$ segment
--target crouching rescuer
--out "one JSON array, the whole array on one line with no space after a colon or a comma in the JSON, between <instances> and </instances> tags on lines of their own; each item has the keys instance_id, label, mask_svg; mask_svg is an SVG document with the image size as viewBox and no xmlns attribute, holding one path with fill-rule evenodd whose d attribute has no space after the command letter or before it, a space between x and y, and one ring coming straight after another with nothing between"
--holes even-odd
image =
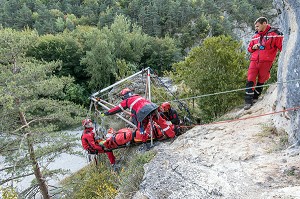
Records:
<instances>
[{"instance_id":1,"label":"crouching rescuer","mask_svg":"<svg viewBox=\"0 0 300 199\"><path fill-rule=\"evenodd\" d=\"M178 116L178 114L176 110L172 108L170 103L169 102L165 102L161 104L160 109L160 113L163 118L170 122L174 125L174 130L176 134L176 135L180 135L180 126L179 126L181 121L180 120Z\"/></svg>"},{"instance_id":2,"label":"crouching rescuer","mask_svg":"<svg viewBox=\"0 0 300 199\"><path fill-rule=\"evenodd\" d=\"M144 132L148 124L150 119L151 119L159 125L164 132L167 137L171 138L175 137L175 133L172 128L166 121L166 120L162 118L158 112L158 106L144 98L139 95L133 93L129 88L125 88L120 92L120 96L122 100L120 104L111 109L104 113L104 115L112 115L120 112L126 109L130 109L132 116L133 123L136 124L140 131L140 133L144 135L142 141L145 143L147 140L146 132L145 134Z\"/></svg>"},{"instance_id":3,"label":"crouching rescuer","mask_svg":"<svg viewBox=\"0 0 300 199\"><path fill-rule=\"evenodd\" d=\"M84 119L82 122L82 126L84 127L84 130L81 137L81 140L83 148L88 151L89 154L93 154L106 153L110 162L110 163L113 167L115 164L115 159L116 159L112 151L105 151L102 146L101 146L95 142L95 134L93 131L93 125L92 120L88 119Z\"/></svg>"}]
</instances>

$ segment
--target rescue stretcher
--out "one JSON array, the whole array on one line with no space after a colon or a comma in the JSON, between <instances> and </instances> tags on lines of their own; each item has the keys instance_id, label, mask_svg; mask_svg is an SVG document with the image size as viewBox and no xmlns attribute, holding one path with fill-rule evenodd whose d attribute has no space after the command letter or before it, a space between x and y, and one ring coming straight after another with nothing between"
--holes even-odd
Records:
<instances>
[{"instance_id":1,"label":"rescue stretcher","mask_svg":"<svg viewBox=\"0 0 300 199\"><path fill-rule=\"evenodd\" d=\"M131 128L123 128L113 133L107 134L107 138L105 139L96 139L96 142L106 150L112 150L141 144L144 142L152 141L151 140L151 136L154 141L155 140L164 140L170 138L172 138L167 136L161 128L160 126L155 123L153 124L152 131L152 137L151 135L151 133L150 122L147 127L142 135L139 129L134 130ZM174 125L172 125L172 128L174 128Z\"/></svg>"}]
</instances>

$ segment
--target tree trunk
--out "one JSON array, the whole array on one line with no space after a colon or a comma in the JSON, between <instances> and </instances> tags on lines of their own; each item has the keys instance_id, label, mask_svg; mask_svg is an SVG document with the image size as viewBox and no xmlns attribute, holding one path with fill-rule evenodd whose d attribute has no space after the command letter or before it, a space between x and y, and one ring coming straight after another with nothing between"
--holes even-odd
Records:
<instances>
[{"instance_id":1,"label":"tree trunk","mask_svg":"<svg viewBox=\"0 0 300 199\"><path fill-rule=\"evenodd\" d=\"M48 187L40 169L38 162L37 162L35 154L33 145L31 141L31 134L29 131L26 137L26 138L28 146L28 150L32 164L33 170L34 170L34 174L39 186L40 191L43 196L43 199L50 199L50 196L48 191ZM27 126L28 128L28 124L25 118L25 117L24 113L21 112L19 113L22 124Z\"/></svg>"}]
</instances>

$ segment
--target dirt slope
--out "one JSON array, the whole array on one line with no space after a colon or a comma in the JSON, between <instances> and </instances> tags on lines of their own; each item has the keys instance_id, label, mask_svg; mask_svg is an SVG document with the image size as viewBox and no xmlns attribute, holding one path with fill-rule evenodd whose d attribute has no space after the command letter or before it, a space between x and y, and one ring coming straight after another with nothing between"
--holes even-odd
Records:
<instances>
[{"instance_id":1,"label":"dirt slope","mask_svg":"<svg viewBox=\"0 0 300 199\"><path fill-rule=\"evenodd\" d=\"M154 148L158 153L154 159L145 166L145 175L139 191L134 198L173 198L197 198L264 199L295 199L300 198L300 161L299 148L283 146L287 137L284 131L280 129L275 130L272 126L272 115L269 116L259 117L227 123L202 126L197 126L183 135L179 136L173 143L162 143ZM273 112L272 107L274 103L276 95L276 86L270 88L266 94L248 111L240 109L224 116L224 119L241 118L247 118L262 114ZM286 117L282 113L281 117Z\"/></svg>"}]
</instances>

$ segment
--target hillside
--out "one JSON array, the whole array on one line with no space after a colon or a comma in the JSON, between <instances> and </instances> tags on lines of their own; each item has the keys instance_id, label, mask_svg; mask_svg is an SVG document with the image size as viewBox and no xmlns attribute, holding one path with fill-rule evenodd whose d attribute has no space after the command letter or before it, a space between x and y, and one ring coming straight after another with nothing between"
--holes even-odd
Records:
<instances>
[{"instance_id":1,"label":"hillside","mask_svg":"<svg viewBox=\"0 0 300 199\"><path fill-rule=\"evenodd\" d=\"M300 198L300 161L299 148L287 147L287 133L281 129L276 130L272 126L272 122L274 115L267 116L259 117L227 123L195 127L183 135L179 136L173 143L162 143L153 149L157 151L157 155L149 164L145 165L145 174L139 192L133 197L137 199L146 198L169 198L173 199L178 198L207 198L272 199L295 199ZM275 101L277 93L277 86L269 88L265 95L249 110L245 111L240 109L232 112L223 117L225 121L231 118L246 118L267 113L273 112L272 107Z\"/></svg>"},{"instance_id":2,"label":"hillside","mask_svg":"<svg viewBox=\"0 0 300 199\"><path fill-rule=\"evenodd\" d=\"M279 84L275 87L270 87L264 96L248 111L238 110L228 114L224 119L254 117L250 119L221 124L198 126L179 137L172 144L164 143L155 149L158 153L152 161L145 166L145 175L139 191L135 196L136 199L145 198L196 198L256 199L299 199L300 195L299 120L299 111L291 111L287 114L282 113L260 117L254 116L299 106L299 82L286 84ZM278 61L278 82L299 79L299 45L295 45L299 42L299 21L300 17L299 6L299 1L287 1L273 0L279 16L279 23L284 35L284 42L283 49ZM286 143L288 138L291 144ZM277 129L272 126L276 125Z\"/></svg>"}]
</instances>

